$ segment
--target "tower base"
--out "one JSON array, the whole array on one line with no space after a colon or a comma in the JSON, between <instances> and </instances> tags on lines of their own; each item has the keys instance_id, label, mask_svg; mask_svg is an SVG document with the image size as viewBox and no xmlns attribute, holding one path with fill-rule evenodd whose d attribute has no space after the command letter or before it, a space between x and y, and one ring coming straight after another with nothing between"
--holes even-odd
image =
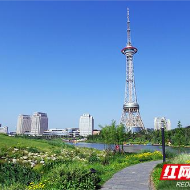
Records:
<instances>
[{"instance_id":1,"label":"tower base","mask_svg":"<svg viewBox=\"0 0 190 190\"><path fill-rule=\"evenodd\" d=\"M131 131L133 133L140 132L143 128L144 130L144 127L139 111L135 112L126 112L124 109L121 117L121 121L120 123L124 125L126 127L126 131L129 131L127 132Z\"/></svg>"}]
</instances>

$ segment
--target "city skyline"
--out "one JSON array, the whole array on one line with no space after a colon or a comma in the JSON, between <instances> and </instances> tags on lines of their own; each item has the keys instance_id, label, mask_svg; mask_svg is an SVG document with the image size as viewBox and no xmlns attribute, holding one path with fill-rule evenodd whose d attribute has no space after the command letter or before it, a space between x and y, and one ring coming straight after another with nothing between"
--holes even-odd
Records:
<instances>
[{"instance_id":1,"label":"city skyline","mask_svg":"<svg viewBox=\"0 0 190 190\"><path fill-rule=\"evenodd\" d=\"M184 127L190 124L190 104L189 100L190 91L188 82L190 78L189 73L190 68L188 51L190 47L190 28L188 24L190 17L189 8L190 2L1 2L0 11L0 24L1 28L0 35L0 67L1 73L0 77L1 95L0 123L4 126L8 126L10 131L16 131L17 118L19 114L30 114L37 109L48 114L49 122L49 128L65 128L78 127L78 119L82 113L91 113L95 121L95 130L100 125L110 124L113 118L119 123L124 98L125 76L125 59L120 51L126 45L127 39L127 6L130 10L130 16L132 36L132 44L139 49L134 59L135 80L140 108L141 115L145 128L152 128L154 124L154 118L163 116L170 119L172 124L171 128L176 127L179 119Z\"/></svg>"}]
</instances>

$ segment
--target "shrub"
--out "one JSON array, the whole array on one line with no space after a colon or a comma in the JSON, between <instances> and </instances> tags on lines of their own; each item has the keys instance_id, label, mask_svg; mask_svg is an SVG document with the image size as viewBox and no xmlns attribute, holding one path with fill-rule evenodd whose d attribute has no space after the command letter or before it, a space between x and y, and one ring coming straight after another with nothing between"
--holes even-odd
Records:
<instances>
[{"instance_id":1,"label":"shrub","mask_svg":"<svg viewBox=\"0 0 190 190\"><path fill-rule=\"evenodd\" d=\"M180 155L179 155L172 159L171 162L175 164L182 164L189 163L190 159L190 154L182 154Z\"/></svg>"},{"instance_id":2,"label":"shrub","mask_svg":"<svg viewBox=\"0 0 190 190\"><path fill-rule=\"evenodd\" d=\"M168 158L168 159L176 157L177 154L173 152L166 150L166 158Z\"/></svg>"},{"instance_id":3,"label":"shrub","mask_svg":"<svg viewBox=\"0 0 190 190\"><path fill-rule=\"evenodd\" d=\"M80 167L74 167L73 165L71 166L62 165L60 166L55 168L52 172L48 177L47 183L45 185L46 188L49 189L55 189L60 190L64 189L71 190L92 190L97 188L97 184L99 183L100 179L96 173L92 173L88 168Z\"/></svg>"},{"instance_id":4,"label":"shrub","mask_svg":"<svg viewBox=\"0 0 190 190\"><path fill-rule=\"evenodd\" d=\"M100 161L100 160L95 153L92 153L88 159L88 162L91 163L97 162Z\"/></svg>"},{"instance_id":5,"label":"shrub","mask_svg":"<svg viewBox=\"0 0 190 190\"><path fill-rule=\"evenodd\" d=\"M50 171L52 169L61 165L63 165L63 166L67 164L67 165L73 162L71 161L73 160L62 160L58 159L54 161L47 161L45 165L44 165L42 169L44 173Z\"/></svg>"},{"instance_id":6,"label":"shrub","mask_svg":"<svg viewBox=\"0 0 190 190\"><path fill-rule=\"evenodd\" d=\"M6 157L8 155L8 151L7 147L2 147L0 150L0 157Z\"/></svg>"},{"instance_id":7,"label":"shrub","mask_svg":"<svg viewBox=\"0 0 190 190\"><path fill-rule=\"evenodd\" d=\"M20 183L15 183L13 184L9 185L11 186L7 186L0 184L0 189L3 190L26 190L26 186Z\"/></svg>"},{"instance_id":8,"label":"shrub","mask_svg":"<svg viewBox=\"0 0 190 190\"><path fill-rule=\"evenodd\" d=\"M25 185L31 182L31 181L35 181L40 179L40 174L30 168L18 164L6 163L0 163L0 184L5 185L9 185L19 182L17 183L21 183Z\"/></svg>"},{"instance_id":9,"label":"shrub","mask_svg":"<svg viewBox=\"0 0 190 190\"><path fill-rule=\"evenodd\" d=\"M152 160L158 160L163 158L163 156L161 152L159 151L154 151L156 152L152 152L151 155Z\"/></svg>"}]
</instances>

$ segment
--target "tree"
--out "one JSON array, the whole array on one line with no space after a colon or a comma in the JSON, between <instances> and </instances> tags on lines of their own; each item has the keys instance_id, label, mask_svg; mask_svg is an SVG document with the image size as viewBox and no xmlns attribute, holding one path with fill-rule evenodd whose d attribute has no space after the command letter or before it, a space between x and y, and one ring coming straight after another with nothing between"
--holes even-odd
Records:
<instances>
[{"instance_id":1,"label":"tree","mask_svg":"<svg viewBox=\"0 0 190 190\"><path fill-rule=\"evenodd\" d=\"M122 152L123 150L123 143L125 142L126 136L125 128L123 124L121 124L117 126L116 129L116 134L117 144L118 144L122 146Z\"/></svg>"},{"instance_id":2,"label":"tree","mask_svg":"<svg viewBox=\"0 0 190 190\"><path fill-rule=\"evenodd\" d=\"M104 127L100 126L98 127L102 128L101 133L102 137L104 140L104 141L106 148L107 149L111 150L112 149L112 145L122 145L122 151L123 149L123 142L125 141L126 137L125 129L124 125L120 124L121 125L116 125L116 121L113 120L111 124L112 125L107 125Z\"/></svg>"},{"instance_id":3,"label":"tree","mask_svg":"<svg viewBox=\"0 0 190 190\"><path fill-rule=\"evenodd\" d=\"M172 139L174 145L176 145L180 147L182 145L184 145L185 141L185 130L183 129L180 121L178 121L178 127L179 128L175 129L175 133Z\"/></svg>"}]
</instances>

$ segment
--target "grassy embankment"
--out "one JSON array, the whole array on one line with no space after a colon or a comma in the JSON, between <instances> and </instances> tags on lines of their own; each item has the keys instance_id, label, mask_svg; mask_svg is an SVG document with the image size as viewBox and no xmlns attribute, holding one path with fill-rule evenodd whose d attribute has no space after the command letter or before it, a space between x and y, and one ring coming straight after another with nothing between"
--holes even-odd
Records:
<instances>
[{"instance_id":1,"label":"grassy embankment","mask_svg":"<svg viewBox=\"0 0 190 190\"><path fill-rule=\"evenodd\" d=\"M18 137L9 137L4 135L0 135L0 189L7 190L15 190L42 189L53 190L66 189L70 190L79 189L83 190L87 189L90 190L97 189L115 173L125 167L145 161L161 159L162 156L160 152L149 153L133 154L126 153L124 154L114 154L113 152L101 151L94 149L76 147L63 143L60 139L56 140L48 140L26 139Z\"/></svg>"},{"instance_id":2,"label":"grassy embankment","mask_svg":"<svg viewBox=\"0 0 190 190\"><path fill-rule=\"evenodd\" d=\"M162 171L163 164L158 164L154 169L152 173L152 176L155 188L158 190L173 190L186 189L190 189L189 187L176 187L176 183L179 182L187 182L185 181L165 180L160 180L161 171ZM165 163L168 164L190 164L190 154L182 154L177 156L176 156Z\"/></svg>"}]
</instances>

